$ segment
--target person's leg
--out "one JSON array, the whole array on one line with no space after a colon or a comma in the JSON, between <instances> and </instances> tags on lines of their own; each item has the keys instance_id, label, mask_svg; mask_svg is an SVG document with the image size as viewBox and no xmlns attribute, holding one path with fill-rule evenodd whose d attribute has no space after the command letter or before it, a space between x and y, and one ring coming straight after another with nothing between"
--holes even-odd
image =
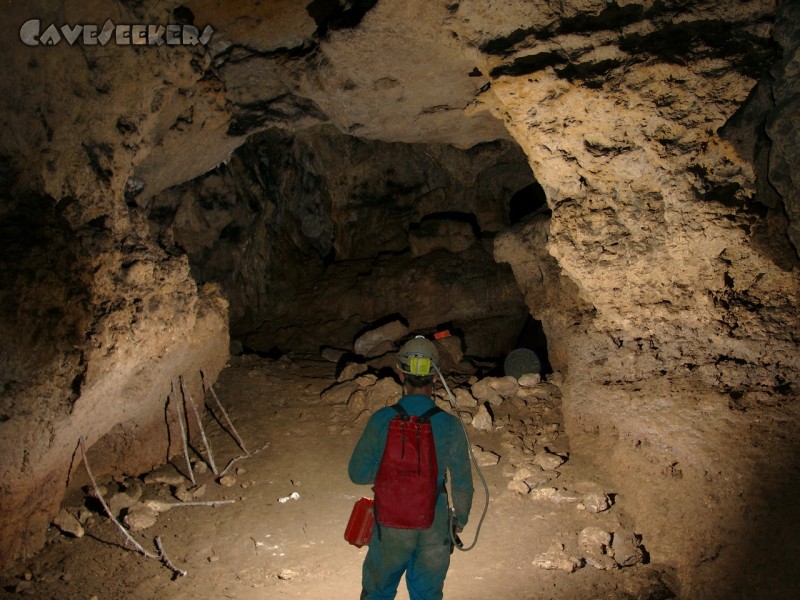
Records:
<instances>
[{"instance_id":1,"label":"person's leg","mask_svg":"<svg viewBox=\"0 0 800 600\"><path fill-rule=\"evenodd\" d=\"M450 561L450 552L449 545L441 542L438 544L419 547L406 573L407 584L411 600L441 600L443 596L443 587Z\"/></svg>"},{"instance_id":2,"label":"person's leg","mask_svg":"<svg viewBox=\"0 0 800 600\"><path fill-rule=\"evenodd\" d=\"M443 587L451 556L449 539L447 530L448 522L447 504L443 507L437 506L434 522L430 529L420 532L419 542L407 568L406 579L411 600L441 600L443 595Z\"/></svg>"},{"instance_id":3,"label":"person's leg","mask_svg":"<svg viewBox=\"0 0 800 600\"><path fill-rule=\"evenodd\" d=\"M362 600L391 600L395 598L399 582L409 563L414 552L419 531L395 529L381 526L380 540L376 530L373 534L363 566L362 573Z\"/></svg>"}]
</instances>

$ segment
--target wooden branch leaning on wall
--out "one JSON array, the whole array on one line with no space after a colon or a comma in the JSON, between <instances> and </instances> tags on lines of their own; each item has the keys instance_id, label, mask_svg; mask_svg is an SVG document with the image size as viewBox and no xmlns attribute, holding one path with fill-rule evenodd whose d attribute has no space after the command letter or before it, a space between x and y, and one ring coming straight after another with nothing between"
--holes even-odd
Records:
<instances>
[{"instance_id":1,"label":"wooden branch leaning on wall","mask_svg":"<svg viewBox=\"0 0 800 600\"><path fill-rule=\"evenodd\" d=\"M164 551L163 546L159 537L155 537L155 543L159 553L159 557L146 550L132 537L121 523L115 518L100 491L89 466L85 445L85 438L81 437L79 443L81 454L86 471L92 484L95 497L98 499L107 515L122 533L128 542L132 543L136 550L146 557L160 561L177 576L185 576L187 572L174 566Z\"/></svg>"},{"instance_id":2,"label":"wooden branch leaning on wall","mask_svg":"<svg viewBox=\"0 0 800 600\"><path fill-rule=\"evenodd\" d=\"M191 396L186 390L186 389L182 375L179 379L181 389L184 400L191 408L195 416L201 435L202 440L206 450L209 465L214 475L218 477L219 473L214 460L213 454L205 432L199 412Z\"/></svg>"},{"instance_id":3,"label":"wooden branch leaning on wall","mask_svg":"<svg viewBox=\"0 0 800 600\"><path fill-rule=\"evenodd\" d=\"M183 418L184 416L185 403L177 401L177 396L175 392L174 380L171 383L171 398L175 400L176 409L178 421L180 426L184 455L186 461L189 478L194 486L196 484L190 459L188 445L188 438L186 429Z\"/></svg>"},{"instance_id":4,"label":"wooden branch leaning on wall","mask_svg":"<svg viewBox=\"0 0 800 600\"><path fill-rule=\"evenodd\" d=\"M239 460L252 457L269 447L269 441L253 453L249 452L212 387L207 381L205 372L200 370L204 387L211 391L212 396L230 428L231 434L245 454L232 459L221 473L218 472L209 443L202 424L201 416L193 400L186 390L183 377L179 376L180 389L183 402L179 402L173 380L169 398L174 400L180 429L184 454L190 479L193 485L196 483L189 454L188 435L188 424L184 422L185 407L187 402L192 409L197 421L208 457L209 464L215 476L222 476ZM93 487L93 493L102 506L106 514L125 537L126 543L130 542L139 553L148 558L158 560L177 576L186 576L187 572L175 566L165 552L161 539L158 535L154 540L158 552L158 556L148 551L131 536L128 531L113 514L102 495L88 463L84 437L80 437L78 444L84 466ZM232 500L217 500L219 501L164 503L164 510L175 506L213 506L235 502Z\"/></svg>"},{"instance_id":5,"label":"wooden branch leaning on wall","mask_svg":"<svg viewBox=\"0 0 800 600\"><path fill-rule=\"evenodd\" d=\"M204 387L208 389L224 417L226 422L230 428L233 436L244 453L249 457L250 453L246 448L244 443L233 424L227 412L222 405L214 389L212 384L207 381L207 377L205 372L202 368L200 371Z\"/></svg>"}]
</instances>

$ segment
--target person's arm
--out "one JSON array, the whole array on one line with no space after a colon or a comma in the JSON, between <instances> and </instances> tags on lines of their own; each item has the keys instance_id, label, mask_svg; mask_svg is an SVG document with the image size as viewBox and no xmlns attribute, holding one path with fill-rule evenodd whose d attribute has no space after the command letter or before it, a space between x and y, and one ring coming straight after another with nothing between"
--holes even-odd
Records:
<instances>
[{"instance_id":1,"label":"person's arm","mask_svg":"<svg viewBox=\"0 0 800 600\"><path fill-rule=\"evenodd\" d=\"M471 508L474 489L473 486L471 466L466 437L458 421L453 421L450 434L450 459L448 467L450 473L452 502L459 525L463 526L467 524Z\"/></svg>"},{"instance_id":2,"label":"person's arm","mask_svg":"<svg viewBox=\"0 0 800 600\"><path fill-rule=\"evenodd\" d=\"M381 439L380 430L376 423L376 413L369 420L354 450L349 463L348 470L349 476L352 482L358 484L370 484L374 482L380 462L383 450Z\"/></svg>"}]
</instances>

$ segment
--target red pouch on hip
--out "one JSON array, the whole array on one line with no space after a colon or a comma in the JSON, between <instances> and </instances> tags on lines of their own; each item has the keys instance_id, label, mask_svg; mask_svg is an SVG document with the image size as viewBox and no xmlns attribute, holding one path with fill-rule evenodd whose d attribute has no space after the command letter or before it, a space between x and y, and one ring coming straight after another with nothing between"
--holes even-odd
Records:
<instances>
[{"instance_id":1,"label":"red pouch on hip","mask_svg":"<svg viewBox=\"0 0 800 600\"><path fill-rule=\"evenodd\" d=\"M369 543L372 535L374 520L373 507L374 501L370 498L363 497L355 503L348 522L344 535L344 539L349 543L359 548Z\"/></svg>"}]
</instances>

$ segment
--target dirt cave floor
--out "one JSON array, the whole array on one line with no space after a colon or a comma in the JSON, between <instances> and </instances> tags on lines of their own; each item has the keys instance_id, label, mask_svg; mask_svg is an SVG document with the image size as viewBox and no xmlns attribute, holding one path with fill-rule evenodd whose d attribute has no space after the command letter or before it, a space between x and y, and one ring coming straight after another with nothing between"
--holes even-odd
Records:
<instances>
[{"instance_id":1,"label":"dirt cave floor","mask_svg":"<svg viewBox=\"0 0 800 600\"><path fill-rule=\"evenodd\" d=\"M330 404L321 393L336 381L333 364L304 359L273 361L252 356L234 357L214 388L249 450L264 450L235 464L228 473L233 476L222 486L210 471L195 476L199 487L190 498L197 501L234 500L226 504L175 507L159 514L155 525L130 533L144 548L155 553L154 538L160 537L167 555L186 576L176 576L158 561L138 555L125 541L117 527L85 497L68 497L64 505L76 512L82 502L96 512L84 510L85 536L68 537L52 526L47 546L32 559L15 566L0 579L0 598L27 598L84 600L137 599L343 599L360 597L360 567L367 549L350 546L342 537L353 503L371 490L351 483L346 473L349 457L368 415L344 404ZM482 467L491 498L476 548L468 552L455 551L444 590L445 597L463 600L507 599L671 599L664 572L647 562L646 549L640 549L644 562L618 569L607 556L582 557L578 537L589 526L608 533L624 526L624 509L612 500L610 508L594 513L581 494L604 489L588 467L573 458L549 473L535 490L557 490L546 497L520 492L524 475L519 462L533 453L525 449L525 433L548 431L560 455L568 454L568 442L559 429L558 392L554 397L516 403L524 411L515 416L513 402L497 407L494 427L483 431L467 424L470 439L482 462L498 464ZM183 456L177 456L165 467L134 482L144 498L176 503L175 492L190 486ZM219 469L241 453L232 437L207 412L206 431ZM461 537L467 545L473 540L486 498L477 476L471 520ZM409 599L403 580L396 598ZM101 482L107 490L116 483Z\"/></svg>"}]
</instances>

